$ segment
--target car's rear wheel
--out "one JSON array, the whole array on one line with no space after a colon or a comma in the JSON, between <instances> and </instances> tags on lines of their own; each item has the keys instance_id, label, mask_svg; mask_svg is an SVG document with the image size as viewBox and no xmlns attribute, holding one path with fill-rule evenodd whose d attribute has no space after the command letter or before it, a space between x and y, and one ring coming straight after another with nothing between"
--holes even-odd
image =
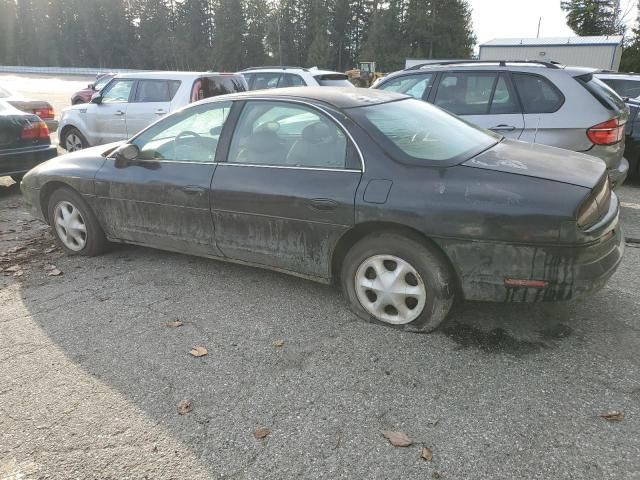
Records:
<instances>
[{"instance_id":1,"label":"car's rear wheel","mask_svg":"<svg viewBox=\"0 0 640 480\"><path fill-rule=\"evenodd\" d=\"M79 255L92 256L100 254L106 249L107 241L104 233L97 219L89 207L79 194L69 188L61 188L53 192L48 203L48 219L56 239L66 253L72 255Z\"/></svg>"},{"instance_id":2,"label":"car's rear wheel","mask_svg":"<svg viewBox=\"0 0 640 480\"><path fill-rule=\"evenodd\" d=\"M416 332L429 332L437 328L445 318L453 303L455 290L451 270L441 253L428 246L418 238L383 232L366 237L351 248L345 257L341 274L343 291L353 311L360 317L366 320Z\"/></svg>"},{"instance_id":3,"label":"car's rear wheel","mask_svg":"<svg viewBox=\"0 0 640 480\"><path fill-rule=\"evenodd\" d=\"M79 130L74 127L65 130L61 139L60 138L60 143L63 148L69 152L72 152L84 149L88 147L88 143L86 139Z\"/></svg>"}]
</instances>

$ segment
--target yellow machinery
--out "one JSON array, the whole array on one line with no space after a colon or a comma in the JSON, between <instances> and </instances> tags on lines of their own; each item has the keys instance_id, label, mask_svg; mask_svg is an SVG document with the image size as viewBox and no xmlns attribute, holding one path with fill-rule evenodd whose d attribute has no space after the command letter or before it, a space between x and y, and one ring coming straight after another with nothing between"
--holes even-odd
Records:
<instances>
[{"instance_id":1,"label":"yellow machinery","mask_svg":"<svg viewBox=\"0 0 640 480\"><path fill-rule=\"evenodd\" d=\"M346 72L350 81L356 86L366 88L370 87L377 79L383 77L382 73L376 71L376 62L359 62L358 68L350 70Z\"/></svg>"}]
</instances>

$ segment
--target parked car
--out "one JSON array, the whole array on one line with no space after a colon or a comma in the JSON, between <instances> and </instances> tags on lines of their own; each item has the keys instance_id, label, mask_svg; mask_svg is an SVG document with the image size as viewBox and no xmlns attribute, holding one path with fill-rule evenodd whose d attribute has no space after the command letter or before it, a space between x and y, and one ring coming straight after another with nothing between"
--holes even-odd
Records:
<instances>
[{"instance_id":1,"label":"parked car","mask_svg":"<svg viewBox=\"0 0 640 480\"><path fill-rule=\"evenodd\" d=\"M71 104L74 105L88 103L91 99L96 93L101 91L103 87L107 85L116 74L100 74L96 76L96 81L88 85L87 88L78 91L73 94L71 98Z\"/></svg>"},{"instance_id":2,"label":"parked car","mask_svg":"<svg viewBox=\"0 0 640 480\"><path fill-rule=\"evenodd\" d=\"M617 94L594 76L596 69L571 67L545 62L452 61L419 65L389 75L374 86L378 89L400 92L434 104L480 126L497 132L509 138L544 144L593 155L605 161L613 186L621 185L628 174L628 162L624 157L624 128L628 118L628 109Z\"/></svg>"},{"instance_id":3,"label":"parked car","mask_svg":"<svg viewBox=\"0 0 640 480\"><path fill-rule=\"evenodd\" d=\"M0 176L11 176L16 182L20 182L24 174L33 167L57 155L57 149L51 143L48 127L38 116L18 110L7 102L0 99Z\"/></svg>"},{"instance_id":4,"label":"parked car","mask_svg":"<svg viewBox=\"0 0 640 480\"><path fill-rule=\"evenodd\" d=\"M274 269L326 283L338 282L354 311L364 319L418 331L432 331L444 319L455 298L504 302L541 302L575 298L601 288L620 263L624 244L619 222L619 201L611 189L604 163L594 157L555 148L515 141L472 125L436 107L399 94L366 89L296 88L229 95L196 103L160 121L128 141L65 155L30 170L21 184L25 202L36 217L50 224L63 249L70 254L97 255L109 241L131 243Z\"/></svg>"},{"instance_id":5,"label":"parked car","mask_svg":"<svg viewBox=\"0 0 640 480\"><path fill-rule=\"evenodd\" d=\"M597 78L606 84L616 92L620 96L624 99L640 99L640 75L638 74L613 72L607 71L602 71L595 74Z\"/></svg>"},{"instance_id":6,"label":"parked car","mask_svg":"<svg viewBox=\"0 0 640 480\"><path fill-rule=\"evenodd\" d=\"M146 72L141 73L118 74L87 104L74 105L63 110L58 131L61 146L69 152L80 150L89 147L126 139L138 132L162 117L195 101L214 96L247 90L247 84L241 74L185 72Z\"/></svg>"},{"instance_id":7,"label":"parked car","mask_svg":"<svg viewBox=\"0 0 640 480\"><path fill-rule=\"evenodd\" d=\"M18 110L36 115L45 122L49 130L52 131L56 130L58 126L58 122L55 118L55 112L53 107L49 102L31 99L13 92L4 86L0 85L0 101L6 101Z\"/></svg>"},{"instance_id":8,"label":"parked car","mask_svg":"<svg viewBox=\"0 0 640 480\"><path fill-rule=\"evenodd\" d=\"M293 67L254 67L245 69L240 72L245 78L248 84L249 90L255 90L279 88L308 86L355 87L349 80L347 74L343 73L313 68Z\"/></svg>"}]
</instances>

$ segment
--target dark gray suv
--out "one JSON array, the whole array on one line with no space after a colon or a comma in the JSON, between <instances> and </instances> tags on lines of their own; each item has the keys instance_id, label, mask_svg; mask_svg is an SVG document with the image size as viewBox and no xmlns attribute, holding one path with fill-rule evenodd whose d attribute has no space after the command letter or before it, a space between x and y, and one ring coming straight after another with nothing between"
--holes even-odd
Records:
<instances>
[{"instance_id":1,"label":"dark gray suv","mask_svg":"<svg viewBox=\"0 0 640 480\"><path fill-rule=\"evenodd\" d=\"M610 88L594 76L595 69L564 66L549 62L467 61L453 61L419 65L388 75L375 84L373 88L403 93L434 104L475 124L494 131L506 137L527 142L544 144L593 155L605 161L613 185L621 185L628 173L629 165L624 156L624 127L630 113L623 100Z\"/></svg>"}]
</instances>

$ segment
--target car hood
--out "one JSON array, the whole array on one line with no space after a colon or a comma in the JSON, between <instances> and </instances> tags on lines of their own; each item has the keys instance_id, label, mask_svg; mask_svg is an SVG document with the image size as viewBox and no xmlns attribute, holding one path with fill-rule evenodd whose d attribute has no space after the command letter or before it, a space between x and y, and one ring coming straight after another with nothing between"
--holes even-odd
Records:
<instances>
[{"instance_id":1,"label":"car hood","mask_svg":"<svg viewBox=\"0 0 640 480\"><path fill-rule=\"evenodd\" d=\"M491 148L463 163L464 166L498 171L570 184L587 188L592 188L600 181L606 170L606 164L599 158L571 151L543 145L505 139Z\"/></svg>"}]
</instances>

